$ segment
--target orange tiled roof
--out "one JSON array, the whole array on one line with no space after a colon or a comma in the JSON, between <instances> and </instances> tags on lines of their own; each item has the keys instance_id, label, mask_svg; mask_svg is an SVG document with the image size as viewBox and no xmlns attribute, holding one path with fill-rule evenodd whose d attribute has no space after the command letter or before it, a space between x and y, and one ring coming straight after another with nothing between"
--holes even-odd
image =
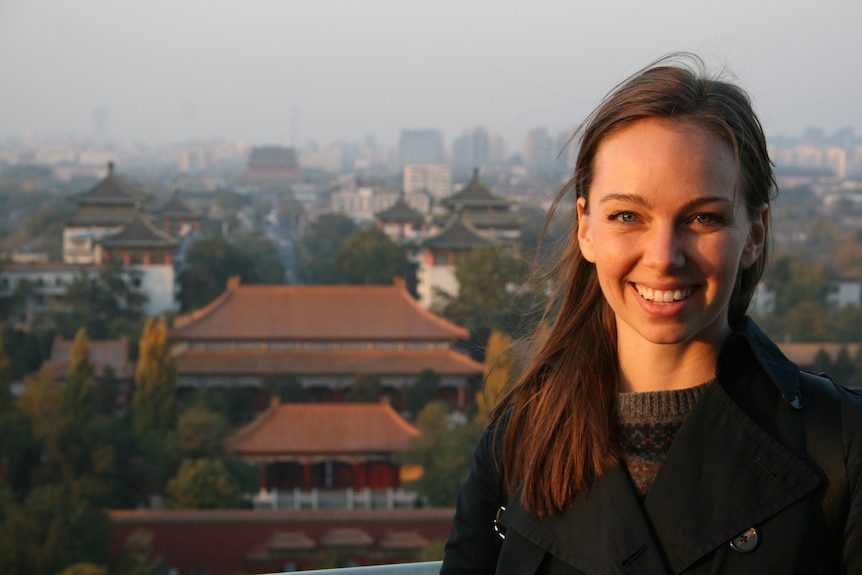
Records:
<instances>
[{"instance_id":1,"label":"orange tiled roof","mask_svg":"<svg viewBox=\"0 0 862 575\"><path fill-rule=\"evenodd\" d=\"M313 549L315 546L315 541L303 532L277 532L270 537L266 544L266 548L274 551L301 550Z\"/></svg>"},{"instance_id":2,"label":"orange tiled roof","mask_svg":"<svg viewBox=\"0 0 862 575\"><path fill-rule=\"evenodd\" d=\"M283 404L275 400L269 408L254 420L240 428L225 441L228 450L242 455L253 456L297 455L302 454L389 453L407 448L413 438L419 436L419 431L404 419L387 403L329 403Z\"/></svg>"},{"instance_id":3,"label":"orange tiled roof","mask_svg":"<svg viewBox=\"0 0 862 575\"><path fill-rule=\"evenodd\" d=\"M380 547L386 549L418 549L426 546L429 542L425 537L414 531L389 531L379 543Z\"/></svg>"},{"instance_id":4,"label":"orange tiled roof","mask_svg":"<svg viewBox=\"0 0 862 575\"><path fill-rule=\"evenodd\" d=\"M454 350L303 350L293 351L271 350L225 350L181 349L173 355L179 374L255 374L288 373L311 375L350 374L418 374L427 368L441 375L479 374L483 372L483 365Z\"/></svg>"},{"instance_id":5,"label":"orange tiled roof","mask_svg":"<svg viewBox=\"0 0 862 575\"><path fill-rule=\"evenodd\" d=\"M374 542L373 538L365 531L359 528L334 528L327 532L321 539L321 545L327 547L363 547L372 545Z\"/></svg>"},{"instance_id":6,"label":"orange tiled roof","mask_svg":"<svg viewBox=\"0 0 862 575\"><path fill-rule=\"evenodd\" d=\"M171 337L176 340L334 341L403 341L450 340L467 337L469 332L422 308L407 291L402 280L391 286L340 286L240 285L238 278L231 278L225 292L206 307L176 319Z\"/></svg>"}]
</instances>

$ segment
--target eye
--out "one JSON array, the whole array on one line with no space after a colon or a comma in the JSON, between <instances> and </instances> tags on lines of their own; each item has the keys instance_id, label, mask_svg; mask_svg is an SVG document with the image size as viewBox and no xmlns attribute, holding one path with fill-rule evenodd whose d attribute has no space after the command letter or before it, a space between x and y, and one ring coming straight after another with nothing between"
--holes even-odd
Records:
<instances>
[{"instance_id":1,"label":"eye","mask_svg":"<svg viewBox=\"0 0 862 575\"><path fill-rule=\"evenodd\" d=\"M638 220L637 216L633 212L623 211L620 211L609 214L608 219L610 221L617 221L623 223L634 223Z\"/></svg>"},{"instance_id":2,"label":"eye","mask_svg":"<svg viewBox=\"0 0 862 575\"><path fill-rule=\"evenodd\" d=\"M713 226L722 224L724 222L724 218L718 214L712 213L702 213L694 215L693 220L699 224L709 226Z\"/></svg>"}]
</instances>

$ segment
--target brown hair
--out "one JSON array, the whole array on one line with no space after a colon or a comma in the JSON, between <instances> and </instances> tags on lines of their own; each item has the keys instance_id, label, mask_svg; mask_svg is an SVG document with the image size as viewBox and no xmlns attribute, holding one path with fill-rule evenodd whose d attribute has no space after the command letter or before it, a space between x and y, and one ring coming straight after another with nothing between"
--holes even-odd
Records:
<instances>
[{"instance_id":1,"label":"brown hair","mask_svg":"<svg viewBox=\"0 0 862 575\"><path fill-rule=\"evenodd\" d=\"M582 258L577 239L577 219L573 216L574 227L561 259L547 277L558 281L546 314L555 318L547 339L516 384L507 390L493 413L492 426L505 421L502 461L508 493L519 493L524 507L543 516L559 512L579 493L619 459L614 427L614 415L618 377L616 331L613 314L599 287L594 265ZM777 188L762 127L744 90L731 83L704 75L702 61L693 55L675 55L655 62L617 86L581 126L578 153L573 175L558 195L548 217L548 221L564 198L587 198L593 175L594 159L602 141L635 121L647 118L666 118L694 123L730 144L735 153L739 186L751 219L759 217L761 205L768 205ZM768 251L766 243L762 254L752 266L739 272L729 303L729 320L732 324L743 317L766 266Z\"/></svg>"}]
</instances>

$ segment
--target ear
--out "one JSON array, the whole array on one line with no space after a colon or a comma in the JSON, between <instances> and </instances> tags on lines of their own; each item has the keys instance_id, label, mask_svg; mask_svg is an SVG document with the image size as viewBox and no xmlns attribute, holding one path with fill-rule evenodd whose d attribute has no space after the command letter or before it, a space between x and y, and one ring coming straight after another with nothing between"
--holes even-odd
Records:
<instances>
[{"instance_id":1,"label":"ear","mask_svg":"<svg viewBox=\"0 0 862 575\"><path fill-rule=\"evenodd\" d=\"M577 201L577 213L578 229L577 233L580 250L584 258L591 263L595 263L595 250L589 220L589 216L586 212L586 197L580 197Z\"/></svg>"},{"instance_id":2,"label":"ear","mask_svg":"<svg viewBox=\"0 0 862 575\"><path fill-rule=\"evenodd\" d=\"M766 235L768 227L768 208L767 204L763 204L760 208L759 214L750 224L749 235L740 260L740 269L746 269L752 266L762 254L764 245L766 240Z\"/></svg>"}]
</instances>

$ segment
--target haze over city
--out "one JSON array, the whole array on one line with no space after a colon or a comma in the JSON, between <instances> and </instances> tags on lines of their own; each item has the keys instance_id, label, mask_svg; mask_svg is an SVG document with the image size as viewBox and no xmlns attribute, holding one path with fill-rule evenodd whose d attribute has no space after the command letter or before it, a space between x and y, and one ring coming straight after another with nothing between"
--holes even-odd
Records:
<instances>
[{"instance_id":1,"label":"haze over city","mask_svg":"<svg viewBox=\"0 0 862 575\"><path fill-rule=\"evenodd\" d=\"M644 2L499 1L309 0L236 2L214 1L3 0L0 4L0 66L4 87L0 96L0 140L102 139L158 143L216 138L242 139L254 144L300 145L307 141L360 140L371 134L384 144L396 144L401 129L428 128L442 131L447 141L478 125L495 131L517 146L529 129L543 125L554 131L570 129L621 79L665 53L684 49L702 54L712 69L727 67L750 92L770 136L796 136L812 125L829 132L848 127L862 129L862 76L847 65L862 52L862 3L851 1L804 2L800 1Z\"/></svg>"}]
</instances>

